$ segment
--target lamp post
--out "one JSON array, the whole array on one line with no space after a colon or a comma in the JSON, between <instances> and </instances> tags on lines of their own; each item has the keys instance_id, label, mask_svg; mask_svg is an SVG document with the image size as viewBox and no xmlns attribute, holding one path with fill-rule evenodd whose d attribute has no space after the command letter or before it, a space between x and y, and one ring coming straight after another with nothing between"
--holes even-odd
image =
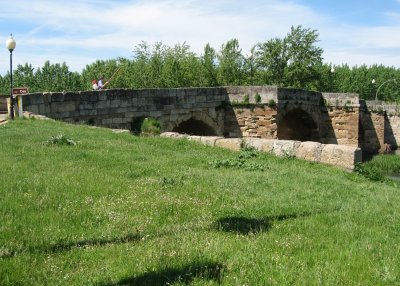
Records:
<instances>
[{"instance_id":1,"label":"lamp post","mask_svg":"<svg viewBox=\"0 0 400 286\"><path fill-rule=\"evenodd\" d=\"M389 80L388 80L382 83L378 88L376 92L375 101L379 100L378 99L378 94L381 87L385 84L389 82L393 82L397 83L396 79L391 79ZM372 84L375 84L376 82L376 81L374 78L372 81Z\"/></svg>"},{"instance_id":2,"label":"lamp post","mask_svg":"<svg viewBox=\"0 0 400 286\"><path fill-rule=\"evenodd\" d=\"M253 63L254 55L252 50L248 55L247 53L247 57L249 61L250 65L250 75L251 85L253 85Z\"/></svg>"},{"instance_id":3,"label":"lamp post","mask_svg":"<svg viewBox=\"0 0 400 286\"><path fill-rule=\"evenodd\" d=\"M333 94L334 90L333 92L334 82L334 77L335 69L333 66L330 71L330 92L332 92Z\"/></svg>"},{"instance_id":4,"label":"lamp post","mask_svg":"<svg viewBox=\"0 0 400 286\"><path fill-rule=\"evenodd\" d=\"M12 53L16 46L16 42L13 38L11 33L10 36L8 40L6 42L6 46L7 48L10 52L10 116L11 120L14 120L14 106L13 87L12 66Z\"/></svg>"}]
</instances>

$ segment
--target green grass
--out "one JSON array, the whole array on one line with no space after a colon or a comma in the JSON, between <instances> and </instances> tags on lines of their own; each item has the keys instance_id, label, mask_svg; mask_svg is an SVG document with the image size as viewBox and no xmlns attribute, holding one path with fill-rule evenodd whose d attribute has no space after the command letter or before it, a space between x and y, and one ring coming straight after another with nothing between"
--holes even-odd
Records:
<instances>
[{"instance_id":1,"label":"green grass","mask_svg":"<svg viewBox=\"0 0 400 286\"><path fill-rule=\"evenodd\" d=\"M355 169L359 174L364 176L372 180L377 181L383 181L388 180L388 176L393 176L400 177L400 156L396 155L390 155L386 154L384 155L379 155L372 158L373 159L365 163L357 165Z\"/></svg>"},{"instance_id":2,"label":"green grass","mask_svg":"<svg viewBox=\"0 0 400 286\"><path fill-rule=\"evenodd\" d=\"M400 156L394 155L378 155L380 156L375 156L372 160L365 163L366 166L379 168L382 172L387 173L400 173Z\"/></svg>"},{"instance_id":3,"label":"green grass","mask_svg":"<svg viewBox=\"0 0 400 286\"><path fill-rule=\"evenodd\" d=\"M134 137L128 134L115 134L108 130L49 121L29 120L17 120L0 127L0 222L0 285L269 285L400 285L400 206L399 186L393 181L374 182L354 173L290 158L280 159L265 154L247 155L201 145L193 142L163 138ZM57 143L60 135L63 143L71 139L77 145Z\"/></svg>"}]
</instances>

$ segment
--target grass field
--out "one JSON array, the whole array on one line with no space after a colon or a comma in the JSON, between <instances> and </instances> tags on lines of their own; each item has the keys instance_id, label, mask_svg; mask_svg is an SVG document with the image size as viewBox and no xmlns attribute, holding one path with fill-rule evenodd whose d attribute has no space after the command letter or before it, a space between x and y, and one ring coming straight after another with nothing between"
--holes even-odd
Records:
<instances>
[{"instance_id":1,"label":"grass field","mask_svg":"<svg viewBox=\"0 0 400 286\"><path fill-rule=\"evenodd\" d=\"M375 182L359 175L334 168L288 158L279 159L266 154L258 154L250 151L237 153L183 140L135 137L129 134L115 134L108 130L67 124L51 121L17 120L0 127L0 285L400 285L400 187L394 181Z\"/></svg>"}]
</instances>

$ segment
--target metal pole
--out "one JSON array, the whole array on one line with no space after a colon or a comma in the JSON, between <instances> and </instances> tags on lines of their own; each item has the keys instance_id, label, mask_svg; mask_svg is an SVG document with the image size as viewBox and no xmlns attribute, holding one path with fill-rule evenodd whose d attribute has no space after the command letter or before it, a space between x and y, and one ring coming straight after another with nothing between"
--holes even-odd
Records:
<instances>
[{"instance_id":1,"label":"metal pole","mask_svg":"<svg viewBox=\"0 0 400 286\"><path fill-rule=\"evenodd\" d=\"M10 116L11 120L14 120L14 102L13 91L13 87L12 64L12 51L10 51Z\"/></svg>"},{"instance_id":2,"label":"metal pole","mask_svg":"<svg viewBox=\"0 0 400 286\"><path fill-rule=\"evenodd\" d=\"M396 79L392 79L388 80L382 83L378 88L376 92L375 99L376 102L378 99L378 94L381 87L385 84L392 81L396 83L397 83Z\"/></svg>"}]
</instances>

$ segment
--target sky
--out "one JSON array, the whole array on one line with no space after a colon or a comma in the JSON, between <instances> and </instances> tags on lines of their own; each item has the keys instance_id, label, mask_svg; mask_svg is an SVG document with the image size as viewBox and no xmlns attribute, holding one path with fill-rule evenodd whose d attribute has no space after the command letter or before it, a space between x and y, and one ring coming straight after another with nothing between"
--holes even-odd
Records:
<instances>
[{"instance_id":1,"label":"sky","mask_svg":"<svg viewBox=\"0 0 400 286\"><path fill-rule=\"evenodd\" d=\"M65 62L71 70L81 72L85 66L97 60L115 59L119 57L132 58L134 48L143 41L149 44L160 42L170 46L186 43L199 55L203 54L204 47L208 43L219 52L221 45L234 38L238 39L243 55L248 54L252 46L276 37L283 38L289 33L291 26L301 26L319 31L319 41L316 45L323 49L324 63L337 65L346 64L351 66L380 64L400 68L400 0L247 0L243 1L227 0L123 0L117 1L95 0L0 0L0 40L3 39L3 48L0 47L0 74L4 75L9 69L9 60L10 54L5 44L11 32L17 44L13 54L13 65L29 63L35 68L41 67L47 59L53 64Z\"/></svg>"}]
</instances>

